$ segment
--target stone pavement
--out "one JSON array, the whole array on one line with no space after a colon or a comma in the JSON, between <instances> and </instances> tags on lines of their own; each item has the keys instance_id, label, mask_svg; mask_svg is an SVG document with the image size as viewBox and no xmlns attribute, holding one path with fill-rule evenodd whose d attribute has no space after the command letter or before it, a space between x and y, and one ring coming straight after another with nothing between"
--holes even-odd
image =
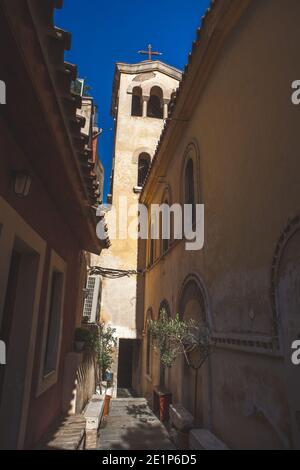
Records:
<instances>
[{"instance_id":1,"label":"stone pavement","mask_svg":"<svg viewBox=\"0 0 300 470\"><path fill-rule=\"evenodd\" d=\"M98 449L103 450L173 450L174 446L170 440L167 430L153 413L144 398L118 398L111 400L109 417L104 418L100 430Z\"/></svg>"}]
</instances>

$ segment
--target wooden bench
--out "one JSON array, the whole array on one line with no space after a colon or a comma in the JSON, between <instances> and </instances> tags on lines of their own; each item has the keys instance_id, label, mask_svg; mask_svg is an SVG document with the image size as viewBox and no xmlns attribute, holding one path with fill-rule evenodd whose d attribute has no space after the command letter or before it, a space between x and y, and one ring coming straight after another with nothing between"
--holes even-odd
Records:
<instances>
[{"instance_id":1,"label":"wooden bench","mask_svg":"<svg viewBox=\"0 0 300 470\"><path fill-rule=\"evenodd\" d=\"M49 429L38 444L36 449L41 450L85 450L86 430L86 421L84 417L80 415L73 415L68 417L64 417L55 422Z\"/></svg>"},{"instance_id":2,"label":"wooden bench","mask_svg":"<svg viewBox=\"0 0 300 470\"><path fill-rule=\"evenodd\" d=\"M170 417L171 423L174 427L180 431L188 431L193 428L194 424L194 417L180 404L173 404L175 405L170 405Z\"/></svg>"},{"instance_id":3,"label":"wooden bench","mask_svg":"<svg viewBox=\"0 0 300 470\"><path fill-rule=\"evenodd\" d=\"M193 428L194 424L194 418L191 413L190 413L180 404L173 404L175 405L170 405L169 410L170 417L171 427L177 447L181 450L189 450L189 431Z\"/></svg>"}]
</instances>

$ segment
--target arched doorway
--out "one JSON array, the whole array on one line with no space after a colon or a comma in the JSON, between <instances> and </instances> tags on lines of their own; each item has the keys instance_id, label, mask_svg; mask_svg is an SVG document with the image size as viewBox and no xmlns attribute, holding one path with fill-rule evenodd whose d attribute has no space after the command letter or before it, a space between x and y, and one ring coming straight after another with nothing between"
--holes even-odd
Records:
<instances>
[{"instance_id":1,"label":"arched doorway","mask_svg":"<svg viewBox=\"0 0 300 470\"><path fill-rule=\"evenodd\" d=\"M181 399L183 406L194 416L196 423L202 425L204 420L204 412L203 408L204 404L203 387L204 366L199 370L195 370L191 367L188 364L184 357L182 359L182 395ZM191 275L184 284L179 303L179 310L180 314L184 320L188 320L192 319L200 326L206 325L207 321L205 299L200 284L196 278Z\"/></svg>"},{"instance_id":2,"label":"arched doorway","mask_svg":"<svg viewBox=\"0 0 300 470\"><path fill-rule=\"evenodd\" d=\"M300 223L297 230L293 230L285 244L282 250L277 270L277 292L276 292L278 315L280 321L282 341L285 358L285 365L286 381L288 389L288 395L292 426L293 442L293 447L296 449L300 448L300 366L292 363L292 343L300 338Z\"/></svg>"}]
</instances>

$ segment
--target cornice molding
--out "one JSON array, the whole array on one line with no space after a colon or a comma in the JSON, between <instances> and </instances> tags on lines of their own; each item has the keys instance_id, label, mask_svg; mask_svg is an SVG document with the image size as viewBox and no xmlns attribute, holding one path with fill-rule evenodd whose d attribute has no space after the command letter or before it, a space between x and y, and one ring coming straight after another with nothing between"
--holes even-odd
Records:
<instances>
[{"instance_id":1,"label":"cornice molding","mask_svg":"<svg viewBox=\"0 0 300 470\"><path fill-rule=\"evenodd\" d=\"M136 64L118 63L116 65L113 84L113 87L111 113L114 118L116 115L117 101L120 83L121 74L133 75L152 72L156 71L168 76L180 82L182 78L182 71L161 61L144 61Z\"/></svg>"}]
</instances>

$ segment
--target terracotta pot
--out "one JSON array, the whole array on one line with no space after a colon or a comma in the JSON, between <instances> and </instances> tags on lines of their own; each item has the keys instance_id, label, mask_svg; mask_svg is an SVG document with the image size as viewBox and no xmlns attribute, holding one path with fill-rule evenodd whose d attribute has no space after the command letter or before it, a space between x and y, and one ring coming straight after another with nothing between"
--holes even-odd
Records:
<instances>
[{"instance_id":1,"label":"terracotta pot","mask_svg":"<svg viewBox=\"0 0 300 470\"><path fill-rule=\"evenodd\" d=\"M109 395L105 395L104 403L104 407L103 416L105 416L105 417L109 415L109 411L111 396Z\"/></svg>"},{"instance_id":2,"label":"terracotta pot","mask_svg":"<svg viewBox=\"0 0 300 470\"><path fill-rule=\"evenodd\" d=\"M170 399L169 395L160 395L159 400L159 410L160 420L161 422L165 422L168 421L169 417L169 409Z\"/></svg>"}]
</instances>

